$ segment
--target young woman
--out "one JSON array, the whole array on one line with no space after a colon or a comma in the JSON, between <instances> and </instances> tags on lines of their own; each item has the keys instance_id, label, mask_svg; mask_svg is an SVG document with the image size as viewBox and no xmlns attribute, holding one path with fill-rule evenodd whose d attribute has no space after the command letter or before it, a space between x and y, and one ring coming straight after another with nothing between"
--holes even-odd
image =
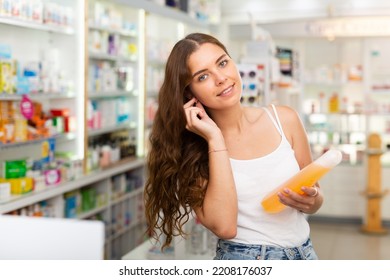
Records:
<instances>
[{"instance_id":1,"label":"young woman","mask_svg":"<svg viewBox=\"0 0 390 280\"><path fill-rule=\"evenodd\" d=\"M269 192L310 163L312 159L306 133L296 112L287 106L245 107L241 105L242 82L237 68L223 44L209 34L193 33L176 43L167 61L164 81L159 94L159 106L150 137L150 151L148 155L148 175L145 192L146 204L146 215L150 232L157 239L161 233L166 237L163 247L169 246L174 236L185 235L183 226L194 212L201 223L219 238L215 259L317 259L310 238L310 229L305 215L314 213L322 206L323 198L318 186L302 186L303 196L284 189L279 195L280 201L288 207L280 213L268 214L262 209L261 200Z\"/></svg>"}]
</instances>

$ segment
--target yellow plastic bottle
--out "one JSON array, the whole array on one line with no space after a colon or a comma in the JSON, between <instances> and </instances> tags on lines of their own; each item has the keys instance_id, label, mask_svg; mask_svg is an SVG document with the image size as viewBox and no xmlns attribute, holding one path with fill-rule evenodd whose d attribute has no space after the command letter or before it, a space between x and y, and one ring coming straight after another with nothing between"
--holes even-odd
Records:
<instances>
[{"instance_id":1,"label":"yellow plastic bottle","mask_svg":"<svg viewBox=\"0 0 390 280\"><path fill-rule=\"evenodd\" d=\"M339 111L339 97L337 93L336 92L330 97L329 102L329 110L328 108L329 113L338 113Z\"/></svg>"},{"instance_id":2,"label":"yellow plastic bottle","mask_svg":"<svg viewBox=\"0 0 390 280\"><path fill-rule=\"evenodd\" d=\"M326 152L321 156L310 164L305 167L297 173L292 177L286 181L273 191L266 195L262 201L261 204L265 211L269 213L277 213L285 209L286 205L282 204L279 200L278 193L287 188L299 194L303 194L303 191L301 189L302 186L311 187L324 175L334 167L340 163L342 158L342 154L339 150L331 149Z\"/></svg>"}]
</instances>

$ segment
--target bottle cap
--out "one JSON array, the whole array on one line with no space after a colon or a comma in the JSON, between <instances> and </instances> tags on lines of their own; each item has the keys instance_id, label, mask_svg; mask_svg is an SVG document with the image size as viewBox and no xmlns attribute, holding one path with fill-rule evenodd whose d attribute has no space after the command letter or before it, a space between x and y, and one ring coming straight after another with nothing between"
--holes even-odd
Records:
<instances>
[{"instance_id":1,"label":"bottle cap","mask_svg":"<svg viewBox=\"0 0 390 280\"><path fill-rule=\"evenodd\" d=\"M316 158L315 162L320 165L328 168L332 168L340 163L342 159L342 155L341 151L334 149L330 149L322 155L317 159Z\"/></svg>"}]
</instances>

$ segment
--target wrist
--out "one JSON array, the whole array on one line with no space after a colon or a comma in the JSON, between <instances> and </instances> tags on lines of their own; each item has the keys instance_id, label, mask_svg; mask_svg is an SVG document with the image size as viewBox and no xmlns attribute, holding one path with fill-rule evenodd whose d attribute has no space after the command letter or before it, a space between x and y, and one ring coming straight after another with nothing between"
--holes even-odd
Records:
<instances>
[{"instance_id":1,"label":"wrist","mask_svg":"<svg viewBox=\"0 0 390 280\"><path fill-rule=\"evenodd\" d=\"M222 135L216 135L208 141L208 145L209 151L220 150L226 150L227 149L226 144Z\"/></svg>"},{"instance_id":2,"label":"wrist","mask_svg":"<svg viewBox=\"0 0 390 280\"><path fill-rule=\"evenodd\" d=\"M209 151L216 151L223 150L227 150L227 148L225 142L222 137L222 139L215 139L211 141L209 141Z\"/></svg>"},{"instance_id":3,"label":"wrist","mask_svg":"<svg viewBox=\"0 0 390 280\"><path fill-rule=\"evenodd\" d=\"M208 151L209 154L215 152L227 152L228 151L227 148L222 148L224 149L212 149Z\"/></svg>"}]
</instances>

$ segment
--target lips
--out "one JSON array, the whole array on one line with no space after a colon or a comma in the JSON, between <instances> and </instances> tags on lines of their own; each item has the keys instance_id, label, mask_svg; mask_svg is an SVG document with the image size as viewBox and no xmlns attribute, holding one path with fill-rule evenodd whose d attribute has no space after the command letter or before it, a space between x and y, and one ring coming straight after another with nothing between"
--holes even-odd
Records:
<instances>
[{"instance_id":1,"label":"lips","mask_svg":"<svg viewBox=\"0 0 390 280\"><path fill-rule=\"evenodd\" d=\"M221 97L225 96L230 95L231 91L232 93L233 87L235 85L231 85L233 86L230 86L224 90L219 94L216 96L223 96Z\"/></svg>"}]
</instances>

